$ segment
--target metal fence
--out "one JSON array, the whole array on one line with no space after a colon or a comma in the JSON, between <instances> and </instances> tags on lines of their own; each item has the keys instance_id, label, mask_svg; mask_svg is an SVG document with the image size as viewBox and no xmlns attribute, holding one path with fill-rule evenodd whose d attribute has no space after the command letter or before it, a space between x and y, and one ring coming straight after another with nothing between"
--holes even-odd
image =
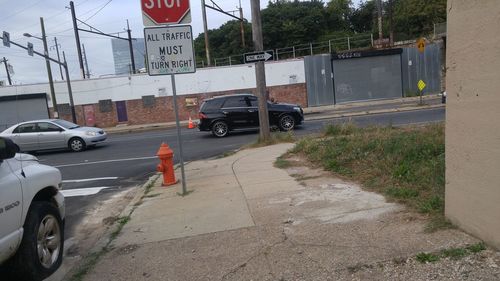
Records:
<instances>
[{"instance_id":1,"label":"metal fence","mask_svg":"<svg viewBox=\"0 0 500 281\"><path fill-rule=\"evenodd\" d=\"M373 46L373 34L369 34L361 34L347 37L332 39L320 42L314 42L292 46L290 47L278 48L274 50L274 61L305 57L306 56L329 53L354 49L364 48ZM221 58L215 58L213 61L213 66L230 66L244 63L244 54L240 54ZM203 60L201 61L197 61L197 68L202 68L207 66L207 62Z\"/></svg>"},{"instance_id":2,"label":"metal fence","mask_svg":"<svg viewBox=\"0 0 500 281\"><path fill-rule=\"evenodd\" d=\"M441 35L445 35L447 32L447 23L445 22L441 23L434 24L434 38L435 38Z\"/></svg>"}]
</instances>

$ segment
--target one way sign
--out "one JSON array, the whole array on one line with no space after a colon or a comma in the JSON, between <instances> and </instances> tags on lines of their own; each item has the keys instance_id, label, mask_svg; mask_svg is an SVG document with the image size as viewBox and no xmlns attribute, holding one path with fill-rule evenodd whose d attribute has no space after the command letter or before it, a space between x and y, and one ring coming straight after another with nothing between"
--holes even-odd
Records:
<instances>
[{"instance_id":1,"label":"one way sign","mask_svg":"<svg viewBox=\"0 0 500 281\"><path fill-rule=\"evenodd\" d=\"M275 56L273 51L263 51L261 52L248 53L244 54L244 62L247 63L253 63L261 61L267 61Z\"/></svg>"}]
</instances>

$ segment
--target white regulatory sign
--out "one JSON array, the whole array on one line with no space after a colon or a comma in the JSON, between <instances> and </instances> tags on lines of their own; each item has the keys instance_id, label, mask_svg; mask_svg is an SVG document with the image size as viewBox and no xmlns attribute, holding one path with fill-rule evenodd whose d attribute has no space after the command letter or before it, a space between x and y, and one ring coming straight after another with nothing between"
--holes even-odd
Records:
<instances>
[{"instance_id":1,"label":"white regulatory sign","mask_svg":"<svg viewBox=\"0 0 500 281\"><path fill-rule=\"evenodd\" d=\"M144 29L144 36L146 45L147 67L149 75L166 75L173 74L194 73L196 70L196 66L193 43L192 29L190 25L180 25L178 26L152 27Z\"/></svg>"}]
</instances>

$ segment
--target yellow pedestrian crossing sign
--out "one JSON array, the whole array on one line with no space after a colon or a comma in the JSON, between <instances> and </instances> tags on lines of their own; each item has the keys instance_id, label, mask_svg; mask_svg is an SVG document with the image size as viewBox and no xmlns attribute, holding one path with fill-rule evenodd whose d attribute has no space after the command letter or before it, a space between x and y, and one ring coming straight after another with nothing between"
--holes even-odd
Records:
<instances>
[{"instance_id":1,"label":"yellow pedestrian crossing sign","mask_svg":"<svg viewBox=\"0 0 500 281\"><path fill-rule=\"evenodd\" d=\"M425 82L423 80L419 80L418 84L417 85L419 90L422 91L426 86Z\"/></svg>"}]
</instances>

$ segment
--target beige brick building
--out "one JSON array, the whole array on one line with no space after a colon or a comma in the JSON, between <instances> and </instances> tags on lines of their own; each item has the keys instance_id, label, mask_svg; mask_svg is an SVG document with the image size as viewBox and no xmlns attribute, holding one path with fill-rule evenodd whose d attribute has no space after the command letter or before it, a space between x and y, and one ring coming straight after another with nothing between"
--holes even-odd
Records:
<instances>
[{"instance_id":1,"label":"beige brick building","mask_svg":"<svg viewBox=\"0 0 500 281\"><path fill-rule=\"evenodd\" d=\"M482 239L491 245L500 248L500 0L448 0L447 85L446 149L446 217L466 231Z\"/></svg>"}]
</instances>

